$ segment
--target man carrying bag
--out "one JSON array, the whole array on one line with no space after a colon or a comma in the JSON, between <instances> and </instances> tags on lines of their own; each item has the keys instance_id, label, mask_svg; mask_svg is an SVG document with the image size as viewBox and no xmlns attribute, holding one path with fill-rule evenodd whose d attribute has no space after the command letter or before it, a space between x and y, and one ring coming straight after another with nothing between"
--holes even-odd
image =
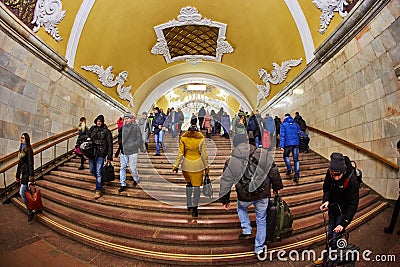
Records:
<instances>
[{"instance_id":1,"label":"man carrying bag","mask_svg":"<svg viewBox=\"0 0 400 267\"><path fill-rule=\"evenodd\" d=\"M254 205L255 209L257 230L255 240L255 246L254 251L259 260L265 260L266 247L265 244L267 230L266 232L267 209L270 195L271 197L270 188L271 183L274 192L278 192L283 186L279 171L271 156L266 149L257 148L252 144L248 143L247 135L236 134L233 140L233 149L230 158L225 162L224 171L220 180L220 201L227 210L230 208L230 193L232 185L235 184L238 200L238 205L237 210L243 232L239 235L239 239L248 239L252 238L252 231L251 222L247 210L250 205Z\"/></svg>"}]
</instances>

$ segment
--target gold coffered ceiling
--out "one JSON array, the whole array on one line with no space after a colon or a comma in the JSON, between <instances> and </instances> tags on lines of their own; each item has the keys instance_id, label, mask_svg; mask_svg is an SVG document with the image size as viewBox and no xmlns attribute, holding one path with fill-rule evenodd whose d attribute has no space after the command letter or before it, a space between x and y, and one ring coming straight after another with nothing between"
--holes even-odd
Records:
<instances>
[{"instance_id":1,"label":"gold coffered ceiling","mask_svg":"<svg viewBox=\"0 0 400 267\"><path fill-rule=\"evenodd\" d=\"M136 110L152 91L163 82L176 76L184 74L206 74L225 80L241 92L253 108L256 108L257 84L263 84L258 73L259 67L271 72L273 62L280 63L292 59L304 59L300 65L291 69L287 74L287 79L282 83L271 86L270 98L275 95L307 65L304 42L296 24L296 16L288 7L291 2L299 5L309 28L314 49L322 43L343 19L336 12L324 35L319 34L321 11L315 7L311 0L280 0L276 1L254 0L204 0L200 1L178 0L174 1L156 0L139 1L126 0L94 1L86 20L75 20L82 5L91 1L62 1L62 9L67 11L65 17L57 26L62 40L58 43L41 28L37 34L61 55L66 56L68 43L74 41L78 43L74 57L74 69L98 87L128 107L129 102L119 98L115 88L108 88L101 85L96 75L80 68L87 65L112 66L114 75L126 70L129 74L124 86L130 85ZM177 18L181 9L188 6L195 7L203 18L226 24L226 39L232 46L235 52L223 55L221 62L204 61L196 65L192 65L183 61L166 63L163 56L151 54L151 49L157 41L154 27ZM73 33L74 24L84 24L79 39ZM179 41L174 46L179 47ZM260 106L266 103L262 100Z\"/></svg>"}]
</instances>

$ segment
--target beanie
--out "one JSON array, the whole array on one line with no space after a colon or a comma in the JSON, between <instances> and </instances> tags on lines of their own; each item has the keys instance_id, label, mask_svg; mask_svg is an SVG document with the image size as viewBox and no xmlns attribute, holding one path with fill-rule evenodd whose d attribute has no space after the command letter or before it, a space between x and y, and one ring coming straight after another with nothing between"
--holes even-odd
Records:
<instances>
[{"instance_id":1,"label":"beanie","mask_svg":"<svg viewBox=\"0 0 400 267\"><path fill-rule=\"evenodd\" d=\"M132 118L132 114L129 112L127 112L125 113L123 118Z\"/></svg>"},{"instance_id":2,"label":"beanie","mask_svg":"<svg viewBox=\"0 0 400 267\"><path fill-rule=\"evenodd\" d=\"M233 139L233 146L235 147L242 143L246 143L248 142L247 135L245 134L236 134Z\"/></svg>"},{"instance_id":3,"label":"beanie","mask_svg":"<svg viewBox=\"0 0 400 267\"><path fill-rule=\"evenodd\" d=\"M343 154L335 152L333 153L332 153L330 157L331 159L329 169L332 171L339 172L343 174L346 172L346 167L345 160Z\"/></svg>"}]
</instances>

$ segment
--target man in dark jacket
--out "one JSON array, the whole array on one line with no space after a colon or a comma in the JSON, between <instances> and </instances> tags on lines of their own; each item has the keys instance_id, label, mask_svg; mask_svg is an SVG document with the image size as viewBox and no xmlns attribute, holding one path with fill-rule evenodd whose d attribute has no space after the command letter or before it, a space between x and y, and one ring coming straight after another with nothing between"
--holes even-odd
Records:
<instances>
[{"instance_id":1,"label":"man in dark jacket","mask_svg":"<svg viewBox=\"0 0 400 267\"><path fill-rule=\"evenodd\" d=\"M300 170L299 155L299 143L300 145L299 137L299 133L300 129L293 119L289 114L285 114L285 118L283 122L280 127L280 148L284 151L283 156L287 170L287 175L290 175L292 172L292 168L289 157L290 153L292 153L293 160L294 164L294 168L295 172L293 181L298 183Z\"/></svg>"},{"instance_id":2,"label":"man in dark jacket","mask_svg":"<svg viewBox=\"0 0 400 267\"><path fill-rule=\"evenodd\" d=\"M96 190L94 198L97 199L101 197L102 183L102 173L103 165L106 158L107 163L112 161L113 147L112 136L111 132L108 128L104 123L104 115L99 115L94 121L95 125L92 126L89 131L89 136L93 142L95 146L95 156L93 159L89 159L89 166L91 174L96 178Z\"/></svg>"},{"instance_id":3,"label":"man in dark jacket","mask_svg":"<svg viewBox=\"0 0 400 267\"><path fill-rule=\"evenodd\" d=\"M153 111L154 115L154 117L152 121L152 125L154 128L154 134L156 146L156 156L160 156L160 142L162 145L163 141L163 132L162 128L165 120L165 117L163 113L161 112L160 111L158 107L155 107Z\"/></svg>"},{"instance_id":4,"label":"man in dark jacket","mask_svg":"<svg viewBox=\"0 0 400 267\"><path fill-rule=\"evenodd\" d=\"M294 120L299 126L301 130L301 131L305 132L307 127L306 124L306 123L302 117L302 116L299 115L299 112L295 112L295 115Z\"/></svg>"},{"instance_id":5,"label":"man in dark jacket","mask_svg":"<svg viewBox=\"0 0 400 267\"><path fill-rule=\"evenodd\" d=\"M329 169L326 174L323 186L323 203L320 207L321 211L325 211L328 210L329 221L328 236L328 240L334 239L330 242L329 247L333 249L337 248L337 241L336 237L343 233L352 220L357 210L359 201L359 184L354 170L351 166L346 167L344 156L340 153L331 153L330 159L331 158Z\"/></svg>"},{"instance_id":6,"label":"man in dark jacket","mask_svg":"<svg viewBox=\"0 0 400 267\"><path fill-rule=\"evenodd\" d=\"M253 144L249 144L246 135L238 134L233 139L233 149L230 158L225 162L224 171L220 180L220 201L227 210L230 208L230 194L232 185L235 184L238 198L238 205L237 210L243 232L239 235L239 239L248 239L252 237L252 229L250 220L247 211L248 207L253 204L255 208L257 230L256 234L254 250L259 259L265 258L263 253L267 252L264 244L266 239L266 224L267 210L270 193L270 183L275 193L283 188L282 181L278 169L273 160L273 157L268 151L261 148L256 148ZM248 179L251 175L251 182L247 183Z\"/></svg>"},{"instance_id":7,"label":"man in dark jacket","mask_svg":"<svg viewBox=\"0 0 400 267\"><path fill-rule=\"evenodd\" d=\"M132 114L128 112L124 114L124 124L121 128L122 136L122 147L120 161L121 165L120 174L120 185L119 192L123 192L126 188L126 170L128 163L134 181L133 184L135 186L139 183L139 178L137 168L138 149L144 151L143 144L144 146L141 131L136 121L132 121Z\"/></svg>"}]
</instances>

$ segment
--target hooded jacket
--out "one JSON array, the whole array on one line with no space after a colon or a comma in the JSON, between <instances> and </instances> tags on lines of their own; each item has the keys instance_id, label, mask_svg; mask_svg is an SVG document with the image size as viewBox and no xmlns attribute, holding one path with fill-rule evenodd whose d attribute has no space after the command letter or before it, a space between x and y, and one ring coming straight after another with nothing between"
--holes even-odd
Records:
<instances>
[{"instance_id":1,"label":"hooded jacket","mask_svg":"<svg viewBox=\"0 0 400 267\"><path fill-rule=\"evenodd\" d=\"M288 146L299 146L300 143L298 133L299 135L300 128L298 125L291 116L287 116L284 120L280 127L280 148L284 148Z\"/></svg>"},{"instance_id":2,"label":"hooded jacket","mask_svg":"<svg viewBox=\"0 0 400 267\"><path fill-rule=\"evenodd\" d=\"M112 161L113 145L112 136L111 132L108 128L104 123L104 117L103 115L99 115L94 121L95 125L92 126L89 131L89 135L92 141L94 142L95 146L95 153L96 157L103 157L103 158L107 157L108 160ZM98 119L99 120L103 123L102 124L99 128L96 123Z\"/></svg>"},{"instance_id":3,"label":"hooded jacket","mask_svg":"<svg viewBox=\"0 0 400 267\"><path fill-rule=\"evenodd\" d=\"M241 188L236 185L236 189L239 201L253 201L267 198L271 196L270 191L271 184L274 191L282 189L283 185L279 171L271 155L266 150L250 145L246 142L243 142L233 148L230 158L225 163L223 173L220 182L220 202L224 204L230 203L230 198L231 188L233 184L237 185L244 174L250 155L258 160L258 165L254 178L250 184L248 190L252 192L250 199L243 199L241 195L248 195L249 192L240 192ZM266 186L265 190L260 191L256 190L263 182L264 179L268 179L265 184Z\"/></svg>"},{"instance_id":4,"label":"hooded jacket","mask_svg":"<svg viewBox=\"0 0 400 267\"><path fill-rule=\"evenodd\" d=\"M182 135L180 139L179 150L178 155L174 164L173 167L178 168L182 160L181 168L186 181L191 183L194 186L199 186L202 184L204 171L208 166L208 153L207 153L205 140L203 134L198 131L187 131Z\"/></svg>"},{"instance_id":5,"label":"hooded jacket","mask_svg":"<svg viewBox=\"0 0 400 267\"><path fill-rule=\"evenodd\" d=\"M325 177L323 187L323 203L329 201L330 206L329 209L333 210L338 213L342 212L342 220L339 224L344 227L344 228L348 226L352 220L358 208L359 198L359 184L356 176L353 169L351 168L347 168L346 172L340 180L336 181L331 177L329 169L328 170ZM336 203L340 206L340 211L333 205L331 205Z\"/></svg>"}]
</instances>

